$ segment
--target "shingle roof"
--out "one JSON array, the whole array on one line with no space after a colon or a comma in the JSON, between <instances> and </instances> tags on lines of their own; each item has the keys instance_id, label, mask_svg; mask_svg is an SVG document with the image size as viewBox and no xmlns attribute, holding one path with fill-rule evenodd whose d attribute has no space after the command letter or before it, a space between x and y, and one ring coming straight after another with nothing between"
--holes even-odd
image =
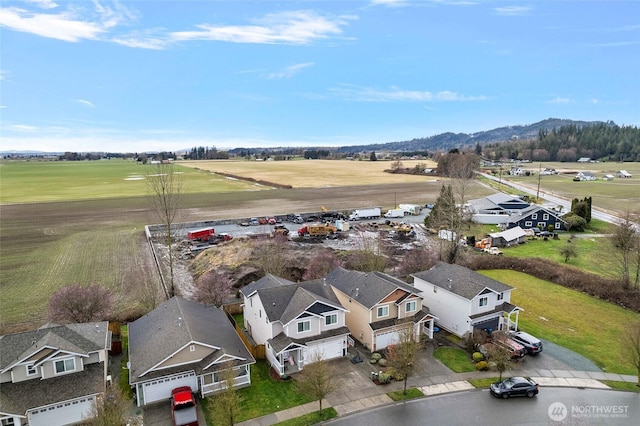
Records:
<instances>
[{"instance_id":1,"label":"shingle roof","mask_svg":"<svg viewBox=\"0 0 640 426\"><path fill-rule=\"evenodd\" d=\"M269 321L279 321L285 324L296 318L312 305L317 302L329 305L338 309L344 309L333 292L327 284L326 286L326 281L321 279L299 283L288 282L277 286L266 286L262 285L260 289L256 290L265 310L265 313ZM265 279L264 278L256 282L257 283ZM274 282L271 278L269 281Z\"/></svg>"},{"instance_id":2,"label":"shingle roof","mask_svg":"<svg viewBox=\"0 0 640 426\"><path fill-rule=\"evenodd\" d=\"M490 237L495 238L502 238L508 242L516 240L527 235L521 227L517 226L501 232L495 233L489 233Z\"/></svg>"},{"instance_id":3,"label":"shingle roof","mask_svg":"<svg viewBox=\"0 0 640 426\"><path fill-rule=\"evenodd\" d=\"M263 289L268 288L278 287L287 285L294 284L293 282L273 275L272 274L268 274L258 280L251 283L245 286L240 290L243 295L247 297L254 293L255 291Z\"/></svg>"},{"instance_id":4,"label":"shingle roof","mask_svg":"<svg viewBox=\"0 0 640 426\"><path fill-rule=\"evenodd\" d=\"M227 354L244 359L250 364L255 361L238 335L224 312L215 306L198 303L179 297L173 297L139 319L129 324L129 351L131 367L130 374L131 384L154 375L148 372L156 365L170 356L183 347L193 342L221 349L217 355ZM180 367L179 371L195 370L199 372L208 364L206 359L199 362ZM164 375L169 371L163 369L160 375Z\"/></svg>"},{"instance_id":5,"label":"shingle roof","mask_svg":"<svg viewBox=\"0 0 640 426\"><path fill-rule=\"evenodd\" d=\"M343 268L339 267L329 273L326 277L327 282L332 286L336 288L346 295L369 309L376 305L387 296L397 289L401 289L410 293L419 294L420 291L408 284L396 278L380 272L373 272L367 273L347 270Z\"/></svg>"},{"instance_id":6,"label":"shingle roof","mask_svg":"<svg viewBox=\"0 0 640 426\"><path fill-rule=\"evenodd\" d=\"M312 336L302 339L294 339L287 336L283 333L280 333L272 339L268 339L269 344L272 346L276 354L278 354L292 344L296 344L300 346L304 346L308 343L333 337L343 335L348 335L350 332L346 325L338 328L325 331L318 335Z\"/></svg>"},{"instance_id":7,"label":"shingle roof","mask_svg":"<svg viewBox=\"0 0 640 426\"><path fill-rule=\"evenodd\" d=\"M87 355L92 352L107 349L108 335L108 322L93 322L89 323L60 325L54 324L48 324L40 329L0 336L0 370L4 370L21 361L45 347L53 347L66 352L76 353L82 355Z\"/></svg>"},{"instance_id":8,"label":"shingle roof","mask_svg":"<svg viewBox=\"0 0 640 426\"><path fill-rule=\"evenodd\" d=\"M448 264L444 262L439 262L429 270L416 273L411 275L417 278L421 279L470 300L487 288L496 292L502 292L513 289L513 287L487 277L469 269L455 264Z\"/></svg>"},{"instance_id":9,"label":"shingle roof","mask_svg":"<svg viewBox=\"0 0 640 426\"><path fill-rule=\"evenodd\" d=\"M26 411L47 405L96 394L104 392L105 383L104 378L105 367L103 362L85 365L83 371L59 376L54 379L35 380L27 380L15 383L3 383L0 387L0 412L24 415Z\"/></svg>"}]
</instances>

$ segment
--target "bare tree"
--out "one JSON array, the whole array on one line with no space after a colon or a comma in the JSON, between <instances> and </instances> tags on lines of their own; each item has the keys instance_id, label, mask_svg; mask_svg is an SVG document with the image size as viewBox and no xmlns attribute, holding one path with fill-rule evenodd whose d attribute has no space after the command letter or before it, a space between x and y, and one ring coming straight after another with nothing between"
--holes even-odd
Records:
<instances>
[{"instance_id":1,"label":"bare tree","mask_svg":"<svg viewBox=\"0 0 640 426\"><path fill-rule=\"evenodd\" d=\"M632 215L628 210L624 217L618 221L617 225L611 237L611 241L616 250L620 273L620 280L625 288L630 287L633 280L634 287L638 288L640 284L640 232L637 224L632 221Z\"/></svg>"},{"instance_id":2,"label":"bare tree","mask_svg":"<svg viewBox=\"0 0 640 426\"><path fill-rule=\"evenodd\" d=\"M85 286L78 284L62 287L51 296L48 306L48 319L53 322L60 323L81 323L97 321L104 321L112 318L113 312L113 296L111 291L96 284Z\"/></svg>"},{"instance_id":3,"label":"bare tree","mask_svg":"<svg viewBox=\"0 0 640 426\"><path fill-rule=\"evenodd\" d=\"M566 244L562 247L560 249L560 254L563 256L565 263L569 263L568 262L571 258L575 258L577 255L577 251L574 244L571 243L571 239L568 239Z\"/></svg>"},{"instance_id":4,"label":"bare tree","mask_svg":"<svg viewBox=\"0 0 640 426\"><path fill-rule=\"evenodd\" d=\"M359 246L359 250L353 250L349 257L348 262L351 268L363 272L384 271L389 261L387 253L388 246L380 233L373 233L364 231L356 234L357 242Z\"/></svg>"},{"instance_id":5,"label":"bare tree","mask_svg":"<svg viewBox=\"0 0 640 426\"><path fill-rule=\"evenodd\" d=\"M309 265L303 276L303 280L312 280L321 278L328 274L328 273L342 264L332 251L327 249L322 249L309 261Z\"/></svg>"},{"instance_id":6,"label":"bare tree","mask_svg":"<svg viewBox=\"0 0 640 426\"><path fill-rule=\"evenodd\" d=\"M173 164L168 162L157 162L151 165L153 171L146 176L147 185L151 196L149 197L153 211L163 228L162 235L168 250L169 274L169 281L166 285L165 289L167 297L172 297L174 294L174 258L173 245L175 238L175 227L180 209L181 200L184 189L184 183L181 175L175 173Z\"/></svg>"},{"instance_id":7,"label":"bare tree","mask_svg":"<svg viewBox=\"0 0 640 426\"><path fill-rule=\"evenodd\" d=\"M256 243L256 253L255 251L256 260L266 274L271 274L280 277L286 278L285 275L290 262L286 252L289 245L289 241L287 236L276 233L273 237L268 240L261 240Z\"/></svg>"},{"instance_id":8,"label":"bare tree","mask_svg":"<svg viewBox=\"0 0 640 426\"><path fill-rule=\"evenodd\" d=\"M103 398L100 398L94 402L88 416L89 418L83 422L83 425L92 426L120 426L125 425L136 426L142 424L136 417L131 415L132 402L118 385L114 385L107 388Z\"/></svg>"},{"instance_id":9,"label":"bare tree","mask_svg":"<svg viewBox=\"0 0 640 426\"><path fill-rule=\"evenodd\" d=\"M638 379L637 384L640 388L640 320L635 322L627 325L626 334L626 347L629 354L631 358L632 362L636 369L638 374Z\"/></svg>"},{"instance_id":10,"label":"bare tree","mask_svg":"<svg viewBox=\"0 0 640 426\"><path fill-rule=\"evenodd\" d=\"M297 378L296 384L301 393L318 400L319 404L319 409L320 419L322 419L322 401L328 394L337 389L338 383L333 375L329 365L321 353L315 352L307 362Z\"/></svg>"},{"instance_id":11,"label":"bare tree","mask_svg":"<svg viewBox=\"0 0 640 426\"><path fill-rule=\"evenodd\" d=\"M499 373L499 379L501 382L503 373L511 368L511 352L500 343L508 339L508 335L506 332L496 331L491 334L492 343L487 344L488 351L487 358L494 364L496 369Z\"/></svg>"},{"instance_id":12,"label":"bare tree","mask_svg":"<svg viewBox=\"0 0 640 426\"><path fill-rule=\"evenodd\" d=\"M398 272L401 277L404 277L414 273L430 269L438 261L433 251L426 247L417 247L413 249L406 251L403 256L398 269Z\"/></svg>"},{"instance_id":13,"label":"bare tree","mask_svg":"<svg viewBox=\"0 0 640 426\"><path fill-rule=\"evenodd\" d=\"M403 393L406 394L407 390L407 380L412 373L414 368L416 358L421 348L421 343L416 337L412 326L410 326L399 332L399 339L397 343L388 347L388 357L389 363L396 373L402 375L404 384L403 389Z\"/></svg>"},{"instance_id":14,"label":"bare tree","mask_svg":"<svg viewBox=\"0 0 640 426\"><path fill-rule=\"evenodd\" d=\"M221 379L225 384L225 388L219 393L211 397L208 405L208 409L215 421L215 424L233 426L237 420L237 417L241 409L242 397L235 386L236 372L233 368L233 363L226 363L221 375Z\"/></svg>"},{"instance_id":15,"label":"bare tree","mask_svg":"<svg viewBox=\"0 0 640 426\"><path fill-rule=\"evenodd\" d=\"M232 294L233 284L232 280L225 275L216 270L212 269L201 275L197 281L194 293L194 297L196 301L207 304L212 304L218 307L222 306L225 300Z\"/></svg>"}]
</instances>

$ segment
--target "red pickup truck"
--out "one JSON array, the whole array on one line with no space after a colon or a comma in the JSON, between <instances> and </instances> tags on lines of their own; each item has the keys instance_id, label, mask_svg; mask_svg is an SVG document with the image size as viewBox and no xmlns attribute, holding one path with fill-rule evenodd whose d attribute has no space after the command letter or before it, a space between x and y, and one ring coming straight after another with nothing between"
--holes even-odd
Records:
<instances>
[{"instance_id":1,"label":"red pickup truck","mask_svg":"<svg viewBox=\"0 0 640 426\"><path fill-rule=\"evenodd\" d=\"M190 387L188 386L184 386L173 389L171 393L172 414L174 426L199 426L197 411L196 402Z\"/></svg>"}]
</instances>

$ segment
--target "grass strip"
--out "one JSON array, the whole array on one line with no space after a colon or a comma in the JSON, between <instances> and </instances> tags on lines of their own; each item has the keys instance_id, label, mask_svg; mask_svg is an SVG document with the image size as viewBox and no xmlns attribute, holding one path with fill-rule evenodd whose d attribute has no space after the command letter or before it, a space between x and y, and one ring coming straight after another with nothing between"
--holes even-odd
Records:
<instances>
[{"instance_id":1,"label":"grass strip","mask_svg":"<svg viewBox=\"0 0 640 426\"><path fill-rule=\"evenodd\" d=\"M624 391L628 391L640 393L640 384L620 381L601 380L601 382L613 389L618 390Z\"/></svg>"},{"instance_id":2,"label":"grass strip","mask_svg":"<svg viewBox=\"0 0 640 426\"><path fill-rule=\"evenodd\" d=\"M308 426L313 425L336 417L339 415L333 407L328 407L330 408L323 409L321 417L319 411L311 413L298 417L274 424L280 426Z\"/></svg>"},{"instance_id":3,"label":"grass strip","mask_svg":"<svg viewBox=\"0 0 640 426\"><path fill-rule=\"evenodd\" d=\"M413 399L418 398L424 396L421 390L417 388L408 388L406 394L403 393L403 391L393 391L386 394L394 401L401 401Z\"/></svg>"},{"instance_id":4,"label":"grass strip","mask_svg":"<svg viewBox=\"0 0 640 426\"><path fill-rule=\"evenodd\" d=\"M476 388L482 389L487 388L489 388L491 384L496 382L500 380L497 376L492 378L468 379L467 378L467 382L468 382Z\"/></svg>"}]
</instances>

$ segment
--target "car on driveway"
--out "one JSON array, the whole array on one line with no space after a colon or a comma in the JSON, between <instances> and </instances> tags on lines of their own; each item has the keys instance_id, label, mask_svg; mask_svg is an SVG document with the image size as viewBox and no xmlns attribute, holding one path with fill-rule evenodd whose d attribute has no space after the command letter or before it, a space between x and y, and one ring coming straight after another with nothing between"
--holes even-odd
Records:
<instances>
[{"instance_id":1,"label":"car on driveway","mask_svg":"<svg viewBox=\"0 0 640 426\"><path fill-rule=\"evenodd\" d=\"M499 382L492 383L489 390L493 396L506 399L512 396L526 396L531 398L538 394L538 384L530 378L522 377L511 377Z\"/></svg>"},{"instance_id":2,"label":"car on driveway","mask_svg":"<svg viewBox=\"0 0 640 426\"><path fill-rule=\"evenodd\" d=\"M542 342L537 338L525 332L521 331L511 333L510 338L516 342L524 346L528 354L532 355L536 355L543 351L543 347Z\"/></svg>"}]
</instances>

